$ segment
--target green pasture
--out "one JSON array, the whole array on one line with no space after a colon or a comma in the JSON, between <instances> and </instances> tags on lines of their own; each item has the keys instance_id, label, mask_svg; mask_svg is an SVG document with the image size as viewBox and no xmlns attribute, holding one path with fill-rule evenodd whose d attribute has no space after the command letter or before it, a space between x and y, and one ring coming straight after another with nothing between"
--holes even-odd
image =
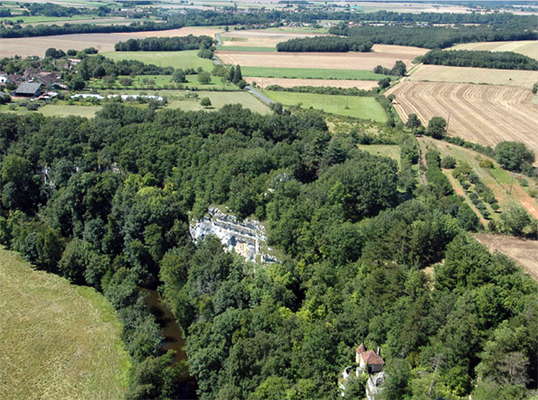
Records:
<instances>
[{"instance_id":1,"label":"green pasture","mask_svg":"<svg viewBox=\"0 0 538 400\"><path fill-rule=\"evenodd\" d=\"M303 108L311 108L338 115L371 120L382 123L387 121L387 116L384 110L374 97L344 96L346 95L329 95L309 93L300 93L281 91L273 91L267 90L263 93L276 102L289 106L299 106Z\"/></svg>"},{"instance_id":2,"label":"green pasture","mask_svg":"<svg viewBox=\"0 0 538 400\"><path fill-rule=\"evenodd\" d=\"M184 69L191 68L201 68L207 71L211 71L213 68L212 60L201 58L197 56L198 50L189 50L187 51L172 51L150 52L139 51L137 52L105 52L101 54L107 57L116 60L136 60L148 64L153 64L162 67L171 67Z\"/></svg>"}]
</instances>

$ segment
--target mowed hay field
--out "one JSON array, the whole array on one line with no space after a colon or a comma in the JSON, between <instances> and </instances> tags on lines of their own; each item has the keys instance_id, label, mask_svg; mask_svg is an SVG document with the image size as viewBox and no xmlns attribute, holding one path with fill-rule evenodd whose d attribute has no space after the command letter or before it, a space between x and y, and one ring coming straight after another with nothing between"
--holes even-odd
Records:
<instances>
[{"instance_id":1,"label":"mowed hay field","mask_svg":"<svg viewBox=\"0 0 538 400\"><path fill-rule=\"evenodd\" d=\"M515 86L532 89L533 84L538 81L538 71L508 70L467 67L437 66L439 65L419 65L406 80L413 81L431 81L438 82L469 83Z\"/></svg>"},{"instance_id":2,"label":"mowed hay field","mask_svg":"<svg viewBox=\"0 0 538 400\"><path fill-rule=\"evenodd\" d=\"M327 36L322 34L318 34L294 32L272 32L265 30L241 30L239 31L232 31L221 34L221 38L225 46L252 47L271 48L275 48L278 43L292 39L299 38L304 38L316 36Z\"/></svg>"},{"instance_id":3,"label":"mowed hay field","mask_svg":"<svg viewBox=\"0 0 538 400\"><path fill-rule=\"evenodd\" d=\"M458 136L470 141L486 145L494 146L501 141L510 140L522 142L529 146L538 155L538 104L533 104L533 93L527 89L514 87L432 82L416 82L404 81L386 93L396 95L395 107L401 117L405 121L410 113L415 113L425 125L434 116L444 117L449 123L448 131L449 135Z\"/></svg>"},{"instance_id":4,"label":"mowed hay field","mask_svg":"<svg viewBox=\"0 0 538 400\"><path fill-rule=\"evenodd\" d=\"M207 35L213 37L215 33L219 32L219 29L207 27L186 27L177 29L158 31L132 32L122 33L98 33L45 36L28 38L4 38L0 39L0 57L11 57L16 55L23 56L33 56L31 55L43 56L47 48L53 47L64 50L73 49L80 50L90 47L94 47L101 52L106 52L113 51L115 43L133 38L158 37L185 36L190 34L195 35Z\"/></svg>"},{"instance_id":5,"label":"mowed hay field","mask_svg":"<svg viewBox=\"0 0 538 400\"><path fill-rule=\"evenodd\" d=\"M148 64L153 64L161 67L188 68L192 68L196 69L200 67L207 71L211 71L213 67L212 61L208 59L197 57L198 50L187 50L189 51L167 52L169 51L155 52L109 52L101 53L105 56L114 60L136 60Z\"/></svg>"},{"instance_id":6,"label":"mowed hay field","mask_svg":"<svg viewBox=\"0 0 538 400\"><path fill-rule=\"evenodd\" d=\"M304 108L311 108L316 109L333 114L352 117L380 122L387 122L387 117L384 110L374 97L366 97L335 95L324 95L309 93L298 93L290 92L265 90L263 93L272 100L287 106L300 106Z\"/></svg>"},{"instance_id":7,"label":"mowed hay field","mask_svg":"<svg viewBox=\"0 0 538 400\"><path fill-rule=\"evenodd\" d=\"M473 236L481 243L490 249L490 251L498 251L516 260L533 279L538 280L538 241L526 240L509 236L499 235L480 233Z\"/></svg>"},{"instance_id":8,"label":"mowed hay field","mask_svg":"<svg viewBox=\"0 0 538 400\"><path fill-rule=\"evenodd\" d=\"M286 52L270 53L266 52L222 51L217 51L216 54L221 59L224 64L237 64L248 67L293 68L344 69L349 70L372 70L375 66L380 65L391 68L397 60L403 60L409 67L414 58L424 54L427 50L422 48L390 45L373 45L373 52L361 53L357 52L339 53L290 53Z\"/></svg>"},{"instance_id":9,"label":"mowed hay field","mask_svg":"<svg viewBox=\"0 0 538 400\"><path fill-rule=\"evenodd\" d=\"M538 41L504 41L502 42L483 42L460 44L453 47L452 49L463 50L475 50L498 51L508 51L522 54L532 58L538 59Z\"/></svg>"},{"instance_id":10,"label":"mowed hay field","mask_svg":"<svg viewBox=\"0 0 538 400\"><path fill-rule=\"evenodd\" d=\"M341 80L319 79L297 79L275 78L251 77L245 77L245 80L249 83L253 83L262 88L273 85L277 85L288 88L302 86L325 87L352 88L356 88L364 90L369 90L378 86L376 80Z\"/></svg>"},{"instance_id":11,"label":"mowed hay field","mask_svg":"<svg viewBox=\"0 0 538 400\"><path fill-rule=\"evenodd\" d=\"M302 79L344 80L372 80L376 82L381 79L386 77L385 75L377 74L371 71L367 70L330 69L300 68L283 68L261 67L242 67L241 69L243 76L250 77L277 78Z\"/></svg>"},{"instance_id":12,"label":"mowed hay field","mask_svg":"<svg viewBox=\"0 0 538 400\"><path fill-rule=\"evenodd\" d=\"M15 253L0 248L0 371L0 398L4 400L111 399L121 399L125 396L130 360L120 339L121 327L114 310L101 294L90 288L71 285L68 281L55 275L33 269Z\"/></svg>"}]
</instances>

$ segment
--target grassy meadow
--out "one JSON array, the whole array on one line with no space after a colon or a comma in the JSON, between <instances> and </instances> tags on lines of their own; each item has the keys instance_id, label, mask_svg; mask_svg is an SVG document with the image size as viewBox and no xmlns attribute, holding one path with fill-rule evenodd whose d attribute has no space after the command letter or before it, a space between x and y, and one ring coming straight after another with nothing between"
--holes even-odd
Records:
<instances>
[{"instance_id":1,"label":"grassy meadow","mask_svg":"<svg viewBox=\"0 0 538 400\"><path fill-rule=\"evenodd\" d=\"M187 51L179 51L175 52L171 51L153 52L146 52L142 51L136 52L104 52L103 55L114 60L120 60L124 59L141 61L147 64L153 64L162 67L170 67L186 69L187 68L201 68L207 71L211 71L213 67L212 60L201 58L197 56L198 50L189 50Z\"/></svg>"},{"instance_id":2,"label":"grassy meadow","mask_svg":"<svg viewBox=\"0 0 538 400\"><path fill-rule=\"evenodd\" d=\"M398 162L398 165L400 165L400 154L401 154L399 145L378 145L373 144L369 145L358 145L359 149L367 152L374 155L386 157L393 159Z\"/></svg>"},{"instance_id":3,"label":"grassy meadow","mask_svg":"<svg viewBox=\"0 0 538 400\"><path fill-rule=\"evenodd\" d=\"M72 285L66 280L53 274L35 270L17 254L0 248L0 324L0 398L4 400L37 399L44 400L67 399L119 399L125 397L130 359L120 339L121 326L112 307L103 296L91 288Z\"/></svg>"},{"instance_id":4,"label":"grassy meadow","mask_svg":"<svg viewBox=\"0 0 538 400\"><path fill-rule=\"evenodd\" d=\"M262 114L268 114L270 111L268 107L257 99L252 95L246 92L226 92L204 91L199 91L192 93L181 91L177 91L177 93L169 93L168 96L169 101L168 108L179 109L186 111L196 111L204 109L200 104L200 99L207 97L209 98L212 104L211 108L205 110L214 110L222 108L225 104L241 104L243 107ZM190 98L187 96L197 94L197 98ZM166 93L161 93L161 95L166 95ZM170 92L174 91L166 91Z\"/></svg>"},{"instance_id":5,"label":"grassy meadow","mask_svg":"<svg viewBox=\"0 0 538 400\"><path fill-rule=\"evenodd\" d=\"M256 52L276 52L276 48L274 47L268 47L246 46L229 46L225 45L218 48L218 50L229 51L235 51Z\"/></svg>"},{"instance_id":6,"label":"grassy meadow","mask_svg":"<svg viewBox=\"0 0 538 400\"><path fill-rule=\"evenodd\" d=\"M312 79L352 80L379 80L387 76L378 74L377 74L367 70L353 70L331 69L297 68L283 68L261 67L242 67L241 68L243 76L254 77L279 78Z\"/></svg>"},{"instance_id":7,"label":"grassy meadow","mask_svg":"<svg viewBox=\"0 0 538 400\"><path fill-rule=\"evenodd\" d=\"M345 96L343 95L327 95L308 93L299 93L280 91L273 91L267 90L263 93L276 102L289 106L300 106L304 108L314 108L328 113L345 116L363 119L367 119L382 123L387 121L386 113L379 103L372 97Z\"/></svg>"}]
</instances>

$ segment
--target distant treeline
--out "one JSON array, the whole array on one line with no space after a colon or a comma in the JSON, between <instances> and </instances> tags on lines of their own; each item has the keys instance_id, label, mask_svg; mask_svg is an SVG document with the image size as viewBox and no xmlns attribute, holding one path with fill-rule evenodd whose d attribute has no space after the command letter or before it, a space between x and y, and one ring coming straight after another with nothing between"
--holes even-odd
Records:
<instances>
[{"instance_id":1,"label":"distant treeline","mask_svg":"<svg viewBox=\"0 0 538 400\"><path fill-rule=\"evenodd\" d=\"M208 36L199 36L190 35L183 37L166 37L156 38L134 39L130 39L124 42L119 42L115 44L115 51L178 51L187 50L206 49L211 47L214 43L213 39Z\"/></svg>"},{"instance_id":2,"label":"distant treeline","mask_svg":"<svg viewBox=\"0 0 538 400\"><path fill-rule=\"evenodd\" d=\"M511 27L505 26L500 27L480 26L438 27L431 27L427 26L421 27L385 26L362 26L350 27L344 23L342 23L330 29L330 33L340 35L351 37L356 37L376 43L414 46L428 48L432 49L437 48L446 48L459 43L487 41L538 40L538 33L521 26L522 27L515 26Z\"/></svg>"},{"instance_id":3,"label":"distant treeline","mask_svg":"<svg viewBox=\"0 0 538 400\"><path fill-rule=\"evenodd\" d=\"M451 66L488 68L503 69L538 70L538 61L524 55L512 52L499 52L483 51L461 50L451 50L447 51L439 50L432 50L424 55L421 59L424 64L430 64Z\"/></svg>"},{"instance_id":4,"label":"distant treeline","mask_svg":"<svg viewBox=\"0 0 538 400\"><path fill-rule=\"evenodd\" d=\"M179 28L185 26L237 25L254 26L291 22L300 23L315 23L321 20L333 20L371 23L388 22L394 24L479 24L492 25L503 28L507 32L513 31L516 36L527 29L531 31L536 27L536 16L519 16L507 13L487 14L475 14L422 13L418 14L399 13L383 11L372 13L313 11L297 12L253 10L240 13L228 13L206 10L190 10L183 14L177 14L170 16L164 16L167 22L138 22L128 25L106 25L84 24L46 25L4 27L0 28L0 37L26 37L65 34L123 32L162 30ZM433 31L424 31L422 27L416 29L422 29L414 35L427 36ZM402 33L400 27L365 27L379 30L395 28ZM462 29L454 30L446 28L439 28L442 31L452 31L456 33ZM491 39L487 37L481 40L512 40L510 39ZM362 39L372 41L368 36ZM468 29L473 27L465 27L464 32ZM522 39L534 39L526 37ZM470 39L463 41L473 41Z\"/></svg>"},{"instance_id":5,"label":"distant treeline","mask_svg":"<svg viewBox=\"0 0 538 400\"><path fill-rule=\"evenodd\" d=\"M278 52L346 52L350 51L367 52L371 51L373 45L372 43L361 38L350 38L317 36L315 37L296 39L292 39L284 42L278 43L276 47Z\"/></svg>"},{"instance_id":6,"label":"distant treeline","mask_svg":"<svg viewBox=\"0 0 538 400\"><path fill-rule=\"evenodd\" d=\"M24 7L28 9L31 15L47 16L54 17L68 17L82 13L81 9L73 7L67 7L56 4L50 3L25 3Z\"/></svg>"},{"instance_id":7,"label":"distant treeline","mask_svg":"<svg viewBox=\"0 0 538 400\"><path fill-rule=\"evenodd\" d=\"M11 17L12 15L10 10L8 9L0 9L0 17Z\"/></svg>"}]
</instances>

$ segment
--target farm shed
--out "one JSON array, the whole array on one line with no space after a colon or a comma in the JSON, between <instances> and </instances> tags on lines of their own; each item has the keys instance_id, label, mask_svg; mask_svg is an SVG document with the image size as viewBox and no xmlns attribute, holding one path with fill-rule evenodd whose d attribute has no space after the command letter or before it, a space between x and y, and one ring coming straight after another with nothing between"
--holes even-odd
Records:
<instances>
[{"instance_id":1,"label":"farm shed","mask_svg":"<svg viewBox=\"0 0 538 400\"><path fill-rule=\"evenodd\" d=\"M33 82L26 82L21 84L17 87L17 88L14 93L15 96L34 97L38 96L40 93L42 84L41 83Z\"/></svg>"}]
</instances>

